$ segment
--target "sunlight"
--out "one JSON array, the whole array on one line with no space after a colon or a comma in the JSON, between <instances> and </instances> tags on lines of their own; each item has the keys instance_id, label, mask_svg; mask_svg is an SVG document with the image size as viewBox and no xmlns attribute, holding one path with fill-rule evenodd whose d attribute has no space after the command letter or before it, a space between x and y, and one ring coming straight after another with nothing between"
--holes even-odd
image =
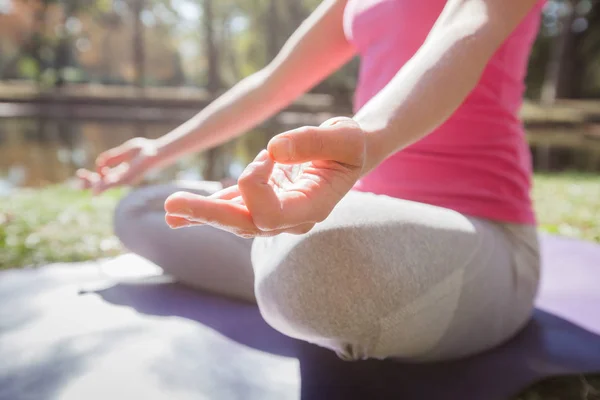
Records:
<instances>
[{"instance_id":1,"label":"sunlight","mask_svg":"<svg viewBox=\"0 0 600 400\"><path fill-rule=\"evenodd\" d=\"M201 16L201 11L200 7L196 4L190 1L186 0L173 0L171 4L178 14L180 18L187 21L194 22L199 20Z\"/></svg>"},{"instance_id":2,"label":"sunlight","mask_svg":"<svg viewBox=\"0 0 600 400\"><path fill-rule=\"evenodd\" d=\"M11 0L0 0L0 14L7 14L11 12L12 10L12 5Z\"/></svg>"}]
</instances>

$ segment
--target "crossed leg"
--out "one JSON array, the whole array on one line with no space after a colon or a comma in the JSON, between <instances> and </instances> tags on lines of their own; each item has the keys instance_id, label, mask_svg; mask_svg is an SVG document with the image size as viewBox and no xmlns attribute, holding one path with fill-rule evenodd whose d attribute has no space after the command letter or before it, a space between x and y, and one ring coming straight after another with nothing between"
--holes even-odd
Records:
<instances>
[{"instance_id":1,"label":"crossed leg","mask_svg":"<svg viewBox=\"0 0 600 400\"><path fill-rule=\"evenodd\" d=\"M350 192L326 220L304 235L283 234L271 238L243 239L210 226L201 226L172 230L164 222L163 202L171 193L182 190L208 195L219 189L218 184L204 182L195 184L173 184L150 187L135 191L121 202L115 214L115 230L122 242L132 251L154 262L183 283L201 289L258 303L263 316L268 323L284 334L332 349L343 359L382 358L392 357L411 360L437 360L461 357L488 349L510 338L525 324L531 313L539 276L539 260L535 227L496 223L465 216L451 210L372 194Z\"/></svg>"}]
</instances>

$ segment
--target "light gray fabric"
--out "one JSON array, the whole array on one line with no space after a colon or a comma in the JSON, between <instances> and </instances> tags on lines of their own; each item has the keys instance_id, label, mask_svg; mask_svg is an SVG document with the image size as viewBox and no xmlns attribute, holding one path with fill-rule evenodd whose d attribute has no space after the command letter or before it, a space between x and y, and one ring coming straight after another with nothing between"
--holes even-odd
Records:
<instances>
[{"instance_id":1,"label":"light gray fabric","mask_svg":"<svg viewBox=\"0 0 600 400\"><path fill-rule=\"evenodd\" d=\"M427 361L462 357L488 349L512 337L524 324L531 314L539 278L539 255L536 227L497 223L465 216L447 209L372 194L352 192L338 205L329 218L305 235L287 235L251 240L241 239L208 226L171 230L165 225L162 201L175 190L187 190L207 194L217 189L219 185L205 183L200 185L166 185L142 189L133 193L123 200L116 213L116 232L127 247L154 262L179 280L193 286L252 301L256 299L265 321L284 334L332 349L343 359L382 358L392 357L416 361Z\"/></svg>"},{"instance_id":2,"label":"light gray fabric","mask_svg":"<svg viewBox=\"0 0 600 400\"><path fill-rule=\"evenodd\" d=\"M197 226L173 230L165 222L164 202L168 196L177 191L186 191L208 196L222 188L218 182L178 182L173 183L145 187L134 191L124 198L117 207L114 218L114 229L121 242L131 251L140 255L153 262L182 283L197 288L249 301L255 302L253 287L253 275L250 257L252 240L241 238L210 226Z\"/></svg>"}]
</instances>

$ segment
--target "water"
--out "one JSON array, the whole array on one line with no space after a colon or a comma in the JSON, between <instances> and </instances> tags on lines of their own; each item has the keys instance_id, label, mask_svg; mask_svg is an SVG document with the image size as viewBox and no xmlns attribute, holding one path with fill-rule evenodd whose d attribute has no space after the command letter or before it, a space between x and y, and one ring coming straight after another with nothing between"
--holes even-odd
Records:
<instances>
[{"instance_id":1,"label":"water","mask_svg":"<svg viewBox=\"0 0 600 400\"><path fill-rule=\"evenodd\" d=\"M8 195L15 187L35 187L64 182L74 178L76 170L80 168L93 168L97 155L142 133L146 138L157 138L168 132L176 126L177 122L147 124L142 128L133 122L111 122L48 120L44 122L38 119L0 118L0 196ZM306 124L296 120L284 123L278 130L272 127L256 130L219 148L217 175L237 178L243 169L266 144L270 137L286 126L298 126ZM183 157L175 166L149 176L150 181L163 181L173 179L202 179L208 158L201 154ZM580 152L553 149L552 164L545 167L555 169L574 168L579 165L580 169L595 170L600 167L600 158L596 155L594 159L596 163L586 162L586 169L580 166L589 158ZM534 150L534 162L538 157Z\"/></svg>"},{"instance_id":2,"label":"water","mask_svg":"<svg viewBox=\"0 0 600 400\"><path fill-rule=\"evenodd\" d=\"M0 195L6 195L16 187L37 187L72 180L78 168L93 168L96 157L102 152L118 145L142 132L134 123L49 121L44 122L33 119L0 119ZM238 175L245 164L266 144L267 136L259 130L220 147L218 161L221 165L223 174L234 177ZM150 177L153 180L184 179L201 179L207 158L200 154L182 158L176 165ZM161 123L144 126L143 135L149 138L157 138L174 128L176 124Z\"/></svg>"}]
</instances>

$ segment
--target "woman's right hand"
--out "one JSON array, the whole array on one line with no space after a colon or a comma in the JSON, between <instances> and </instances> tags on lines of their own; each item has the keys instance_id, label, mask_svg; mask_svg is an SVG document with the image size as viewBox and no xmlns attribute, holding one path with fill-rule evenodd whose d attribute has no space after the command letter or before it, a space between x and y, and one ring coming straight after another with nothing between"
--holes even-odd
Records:
<instances>
[{"instance_id":1,"label":"woman's right hand","mask_svg":"<svg viewBox=\"0 0 600 400\"><path fill-rule=\"evenodd\" d=\"M133 138L119 146L104 152L99 155L96 160L96 172L83 169L77 170L77 176L81 181L83 188L91 189L94 194L99 194L108 189L118 186L135 184L140 181L149 170L158 166L159 161L158 152L158 148L155 140L143 138Z\"/></svg>"}]
</instances>

